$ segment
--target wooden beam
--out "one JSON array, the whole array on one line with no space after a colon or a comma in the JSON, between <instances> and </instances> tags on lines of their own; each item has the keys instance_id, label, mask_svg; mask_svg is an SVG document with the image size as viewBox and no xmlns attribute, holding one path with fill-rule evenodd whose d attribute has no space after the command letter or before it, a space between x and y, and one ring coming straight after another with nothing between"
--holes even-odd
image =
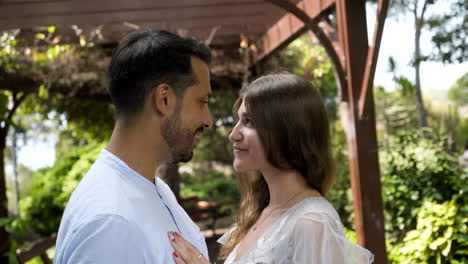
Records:
<instances>
[{"instance_id":1,"label":"wooden beam","mask_svg":"<svg viewBox=\"0 0 468 264\"><path fill-rule=\"evenodd\" d=\"M146 10L162 10L166 12L171 12L178 9L193 8L201 8L210 9L218 6L233 7L245 5L253 5L264 4L262 0L176 0L172 1L162 0L141 0L137 1L119 0L102 0L98 1L90 0L62 0L60 1L26 1L15 3L10 3L0 2L0 18L5 17L16 17L21 18L37 16L41 17L57 15L66 15L90 13L98 13L100 14L108 12L114 13L117 12L128 12Z\"/></svg>"},{"instance_id":2,"label":"wooden beam","mask_svg":"<svg viewBox=\"0 0 468 264\"><path fill-rule=\"evenodd\" d=\"M90 13L52 14L41 16L17 17L12 16L0 18L0 29L27 28L31 28L41 26L48 26L52 25L56 26L79 25L79 26L117 24L125 21L137 24L148 22L174 26L181 24L192 24L192 27L199 26L211 27L217 24L229 25L245 25L249 24L256 25L263 25L263 32L278 18L270 14L273 9L264 6L258 5L241 5L236 7L222 6L207 8L186 8L169 11L157 9L148 10L112 12L98 13L100 12ZM0 12L0 17L4 16Z\"/></svg>"},{"instance_id":3,"label":"wooden beam","mask_svg":"<svg viewBox=\"0 0 468 264\"><path fill-rule=\"evenodd\" d=\"M296 38L302 33L307 30L304 21L300 19L292 13L287 13L268 29L264 35L257 41L260 52L254 60L257 62L263 59L268 55L283 47ZM326 12L334 6L334 0L301 0L296 6L306 14L308 19L317 17Z\"/></svg>"},{"instance_id":4,"label":"wooden beam","mask_svg":"<svg viewBox=\"0 0 468 264\"><path fill-rule=\"evenodd\" d=\"M362 119L366 108L370 107L369 106L370 91L372 88L375 72L380 46L384 25L388 10L389 4L389 0L379 0L378 3L377 14L377 18L375 23L373 40L368 53L366 61L363 84L359 100L359 118Z\"/></svg>"},{"instance_id":5,"label":"wooden beam","mask_svg":"<svg viewBox=\"0 0 468 264\"><path fill-rule=\"evenodd\" d=\"M288 11L303 23L306 27L306 28L311 30L323 46L332 62L337 78L338 85L341 90L346 89L345 70L343 63L344 63L344 57L340 47L333 44L333 42L321 27L318 25L320 21L319 15L325 10L323 9L310 9L312 8L305 9L305 5L311 0L304 0L296 5L287 0L265 0ZM314 11L317 15L312 18L306 13L306 9L310 12ZM277 38L275 44L283 45L285 42L281 43L281 38ZM292 36L286 36L289 38L292 40ZM292 33L292 30L287 32ZM270 53L274 51L271 49ZM330 9L330 6L326 7ZM336 48L340 48L337 51ZM284 16L280 21L284 18Z\"/></svg>"}]
</instances>

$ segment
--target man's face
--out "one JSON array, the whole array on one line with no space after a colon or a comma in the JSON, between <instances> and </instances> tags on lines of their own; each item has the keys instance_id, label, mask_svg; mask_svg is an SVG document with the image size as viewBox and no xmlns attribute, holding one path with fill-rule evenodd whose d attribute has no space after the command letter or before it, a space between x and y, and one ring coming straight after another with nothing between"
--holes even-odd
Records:
<instances>
[{"instance_id":1,"label":"man's face","mask_svg":"<svg viewBox=\"0 0 468 264\"><path fill-rule=\"evenodd\" d=\"M208 106L208 99L211 94L210 77L208 66L201 60L192 56L191 62L194 76L198 82L186 89L182 99L179 98L174 113L164 121L162 128L162 135L169 147L172 155L171 163L186 162L192 159L193 155L193 150L196 145L198 136L202 133L204 128L213 126L210 112Z\"/></svg>"}]
</instances>

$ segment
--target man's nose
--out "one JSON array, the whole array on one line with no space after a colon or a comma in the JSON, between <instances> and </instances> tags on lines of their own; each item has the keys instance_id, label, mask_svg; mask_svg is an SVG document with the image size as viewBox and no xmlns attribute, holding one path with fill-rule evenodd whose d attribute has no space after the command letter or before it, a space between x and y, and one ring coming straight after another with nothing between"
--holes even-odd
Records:
<instances>
[{"instance_id":1,"label":"man's nose","mask_svg":"<svg viewBox=\"0 0 468 264\"><path fill-rule=\"evenodd\" d=\"M211 114L209 110L208 109L206 117L204 121L204 126L208 128L211 128L213 125L212 115Z\"/></svg>"}]
</instances>

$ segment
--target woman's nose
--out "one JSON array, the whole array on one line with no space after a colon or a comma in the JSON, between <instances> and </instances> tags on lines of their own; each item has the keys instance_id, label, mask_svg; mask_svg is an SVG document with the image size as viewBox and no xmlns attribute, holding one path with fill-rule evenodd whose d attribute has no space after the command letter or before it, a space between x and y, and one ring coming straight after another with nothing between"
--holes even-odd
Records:
<instances>
[{"instance_id":1,"label":"woman's nose","mask_svg":"<svg viewBox=\"0 0 468 264\"><path fill-rule=\"evenodd\" d=\"M240 123L237 123L231 132L229 136L229 140L232 142L236 142L242 139L242 136L239 130L238 125Z\"/></svg>"}]
</instances>

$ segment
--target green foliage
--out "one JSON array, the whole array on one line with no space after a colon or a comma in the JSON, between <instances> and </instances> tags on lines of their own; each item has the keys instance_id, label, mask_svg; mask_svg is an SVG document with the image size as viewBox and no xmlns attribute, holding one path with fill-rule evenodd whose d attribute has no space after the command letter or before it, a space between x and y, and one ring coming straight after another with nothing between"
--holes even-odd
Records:
<instances>
[{"instance_id":1,"label":"green foliage","mask_svg":"<svg viewBox=\"0 0 468 264\"><path fill-rule=\"evenodd\" d=\"M383 148L380 154L380 160L382 175L384 204L386 216L389 220L386 224L386 228L389 233L390 242L394 243L403 239L408 232L416 227L417 216L425 200L437 202L443 202L451 200L454 195L464 193L460 186L466 186L467 182L462 170L456 163L456 158L447 153L444 146L444 140L438 138L429 128L419 131L403 133L391 139L389 144L392 148Z\"/></svg>"},{"instance_id":2,"label":"green foliage","mask_svg":"<svg viewBox=\"0 0 468 264\"><path fill-rule=\"evenodd\" d=\"M434 105L430 104L429 100L425 100L427 101L426 106L428 116L428 124L433 130L436 134L441 135L445 135L445 146L447 151L455 153L463 150L464 141L463 140L463 133L460 129L462 124L460 118L458 107L453 105Z\"/></svg>"},{"instance_id":3,"label":"green foliage","mask_svg":"<svg viewBox=\"0 0 468 264\"><path fill-rule=\"evenodd\" d=\"M468 73L465 73L464 75L456 80L455 84L452 85L448 92L448 98L454 102L460 105L468 105Z\"/></svg>"},{"instance_id":4,"label":"green foliage","mask_svg":"<svg viewBox=\"0 0 468 264\"><path fill-rule=\"evenodd\" d=\"M428 19L428 26L435 31L432 36L432 41L436 47L436 52L432 55L432 59L446 63L454 62L463 63L468 57L468 45L466 39L467 39L468 25L468 5L466 0L454 0L451 4L450 9L447 13L436 15Z\"/></svg>"},{"instance_id":5,"label":"green foliage","mask_svg":"<svg viewBox=\"0 0 468 264\"><path fill-rule=\"evenodd\" d=\"M209 100L209 105L213 120L217 120L216 121L215 127L226 126L232 126L234 121L233 116L233 106L238 97L238 94L231 90L215 90Z\"/></svg>"},{"instance_id":6,"label":"green foliage","mask_svg":"<svg viewBox=\"0 0 468 264\"><path fill-rule=\"evenodd\" d=\"M0 91L0 120L2 120L2 121L7 119L7 115L9 111L9 105L11 96L11 92L7 91Z\"/></svg>"},{"instance_id":7,"label":"green foliage","mask_svg":"<svg viewBox=\"0 0 468 264\"><path fill-rule=\"evenodd\" d=\"M468 144L468 117L467 119L461 120L458 129L458 134L459 136L457 142L461 143L462 145L460 146L464 147L463 144ZM466 146L465 147L466 149Z\"/></svg>"},{"instance_id":8,"label":"green foliage","mask_svg":"<svg viewBox=\"0 0 468 264\"><path fill-rule=\"evenodd\" d=\"M231 130L231 127L222 126L217 128L213 127L212 129L207 129L199 139L197 146L194 151L194 155L193 162L213 161L217 161L225 164L232 164L233 159L232 154L232 144L230 144L228 137Z\"/></svg>"},{"instance_id":9,"label":"green foliage","mask_svg":"<svg viewBox=\"0 0 468 264\"><path fill-rule=\"evenodd\" d=\"M63 95L57 94L52 96L42 97L37 95L33 95L28 98L19 109L19 113L26 115L37 114L41 116L43 120L52 120L58 123L59 135L59 140L56 146L56 155L58 157L67 152L70 148L87 144L93 142L103 142L109 139L114 126L114 107L110 102L106 102L69 98Z\"/></svg>"},{"instance_id":10,"label":"green foliage","mask_svg":"<svg viewBox=\"0 0 468 264\"><path fill-rule=\"evenodd\" d=\"M351 241L355 243L357 243L357 236L355 231L345 228L345 236Z\"/></svg>"},{"instance_id":11,"label":"green foliage","mask_svg":"<svg viewBox=\"0 0 468 264\"><path fill-rule=\"evenodd\" d=\"M402 96L414 96L415 92L416 91L415 86L407 77L403 76L399 76L394 78L394 80L397 85L399 88Z\"/></svg>"},{"instance_id":12,"label":"green foliage","mask_svg":"<svg viewBox=\"0 0 468 264\"><path fill-rule=\"evenodd\" d=\"M8 72L12 72L16 71L20 69L20 64L16 60L17 55L16 47L19 42L15 39L15 35L8 31L4 31L0 33L0 65Z\"/></svg>"},{"instance_id":13,"label":"green foliage","mask_svg":"<svg viewBox=\"0 0 468 264\"><path fill-rule=\"evenodd\" d=\"M289 69L294 73L302 76L310 81L320 92L327 108L327 112L331 120L337 120L338 102L338 91L334 73L333 66L323 47L314 40L308 32L294 41L280 54L281 66Z\"/></svg>"},{"instance_id":14,"label":"green foliage","mask_svg":"<svg viewBox=\"0 0 468 264\"><path fill-rule=\"evenodd\" d=\"M212 169L208 168L195 168L192 173L181 173L182 182L181 191L181 197L184 198L195 196L202 200L216 202L221 205L220 211L232 214L236 212L240 202L240 195L237 189L236 180Z\"/></svg>"},{"instance_id":15,"label":"green foliage","mask_svg":"<svg viewBox=\"0 0 468 264\"><path fill-rule=\"evenodd\" d=\"M13 83L17 82L18 86L14 87L14 93L6 90L13 88L6 86L0 94L0 118L9 113L11 118L7 122L12 122L14 113L10 113L12 102L23 94L28 96L25 101L21 101L21 106L19 110L20 114L41 113L46 121L52 111L65 116L68 128L78 137L100 141L108 138L113 126L113 112L109 98L105 97L105 87L104 69L106 68L108 59L105 55L103 49L84 47L77 45L60 43L60 36L55 34L56 29L53 25L49 27L42 27L36 36L36 40L33 44L18 38L15 32L3 32L0 38L0 53L6 56L0 56L0 74L6 68L6 80Z\"/></svg>"},{"instance_id":16,"label":"green foliage","mask_svg":"<svg viewBox=\"0 0 468 264\"><path fill-rule=\"evenodd\" d=\"M71 132L71 135L75 138L79 138L88 140L88 142L101 142L106 141L110 138L114 125L114 106L109 102L99 102L87 100L69 100L59 105L55 105L55 110L65 115L67 122L67 126L66 130Z\"/></svg>"},{"instance_id":17,"label":"green foliage","mask_svg":"<svg viewBox=\"0 0 468 264\"><path fill-rule=\"evenodd\" d=\"M213 93L213 95L210 99L210 110L215 123L212 129L208 129L203 133L198 142L197 147L194 151L194 155L193 162L215 161L231 165L233 160L232 153L232 145L229 141L228 136L232 128L234 119L232 110L234 103L238 96L231 91L222 91L220 90Z\"/></svg>"},{"instance_id":18,"label":"green foliage","mask_svg":"<svg viewBox=\"0 0 468 264\"><path fill-rule=\"evenodd\" d=\"M407 233L402 242L395 247L390 252L390 259L395 263L407 264L416 263L426 264L433 263L441 264L442 263L468 263L468 212L467 199L460 196L449 201L440 203L425 201L417 216L417 224L416 229ZM467 189L465 187L465 198Z\"/></svg>"},{"instance_id":19,"label":"green foliage","mask_svg":"<svg viewBox=\"0 0 468 264\"><path fill-rule=\"evenodd\" d=\"M336 162L336 181L329 193L327 197L339 214L342 222L345 227L351 230L354 230L354 219L352 201L352 195L350 183L349 162L347 152L347 146L346 137L341 122L337 120L331 123L332 147L333 155Z\"/></svg>"},{"instance_id":20,"label":"green foliage","mask_svg":"<svg viewBox=\"0 0 468 264\"><path fill-rule=\"evenodd\" d=\"M21 233L27 229L31 229L45 236L57 232L64 209L71 194L97 157L104 144L94 144L73 149L56 162L53 167L39 170L33 176L33 182L31 188L27 193L27 195L20 200L20 209L19 216L13 219L9 225L10 230Z\"/></svg>"}]
</instances>

